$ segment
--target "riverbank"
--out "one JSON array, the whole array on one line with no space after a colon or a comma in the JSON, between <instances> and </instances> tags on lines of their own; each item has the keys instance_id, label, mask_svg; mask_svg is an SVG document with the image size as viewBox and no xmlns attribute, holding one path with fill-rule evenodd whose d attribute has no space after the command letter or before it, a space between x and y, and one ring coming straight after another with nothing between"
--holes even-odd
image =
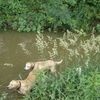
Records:
<instances>
[{"instance_id":1,"label":"riverbank","mask_svg":"<svg viewBox=\"0 0 100 100\"><path fill-rule=\"evenodd\" d=\"M81 1L75 0L69 1L71 0L60 0L56 1L52 0L42 1L34 0L27 1L29 0L23 1L25 0L19 0L15 1L13 0L7 1L1 0L0 5L1 12L0 13L1 17L0 18L0 29L2 30L6 30L10 29L19 31L20 32L41 32L46 30L51 31L65 30L67 29L71 30L78 29L82 29L88 32L92 30L92 28L95 28L96 32L100 32L100 17L99 13L100 3L98 0L90 1L83 0Z\"/></svg>"}]
</instances>

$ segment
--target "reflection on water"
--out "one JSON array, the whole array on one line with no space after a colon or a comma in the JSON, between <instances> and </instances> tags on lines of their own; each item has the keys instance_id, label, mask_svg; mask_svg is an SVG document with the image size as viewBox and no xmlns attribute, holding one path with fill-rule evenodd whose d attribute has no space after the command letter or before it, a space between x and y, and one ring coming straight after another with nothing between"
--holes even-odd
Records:
<instances>
[{"instance_id":1,"label":"reflection on water","mask_svg":"<svg viewBox=\"0 0 100 100\"><path fill-rule=\"evenodd\" d=\"M31 52L27 49L26 48L26 43L25 42L17 44L22 48L23 52L28 55L31 55Z\"/></svg>"}]
</instances>

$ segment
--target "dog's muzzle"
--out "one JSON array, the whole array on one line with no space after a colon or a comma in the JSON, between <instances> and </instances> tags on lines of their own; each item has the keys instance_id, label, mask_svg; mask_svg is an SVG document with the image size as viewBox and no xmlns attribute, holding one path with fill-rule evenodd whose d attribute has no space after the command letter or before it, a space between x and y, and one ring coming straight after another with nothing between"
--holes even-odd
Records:
<instances>
[{"instance_id":1,"label":"dog's muzzle","mask_svg":"<svg viewBox=\"0 0 100 100\"><path fill-rule=\"evenodd\" d=\"M13 89L8 85L7 88L9 89Z\"/></svg>"},{"instance_id":2,"label":"dog's muzzle","mask_svg":"<svg viewBox=\"0 0 100 100\"><path fill-rule=\"evenodd\" d=\"M26 66L25 65L24 70L28 70L30 69Z\"/></svg>"}]
</instances>

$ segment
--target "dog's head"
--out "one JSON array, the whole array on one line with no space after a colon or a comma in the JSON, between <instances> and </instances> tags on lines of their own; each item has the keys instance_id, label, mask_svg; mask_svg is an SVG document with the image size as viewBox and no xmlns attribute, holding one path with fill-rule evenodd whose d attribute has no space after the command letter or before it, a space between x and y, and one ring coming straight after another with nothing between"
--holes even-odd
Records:
<instances>
[{"instance_id":1,"label":"dog's head","mask_svg":"<svg viewBox=\"0 0 100 100\"><path fill-rule=\"evenodd\" d=\"M24 68L26 70L33 69L35 65L35 64L31 62L27 62Z\"/></svg>"},{"instance_id":2,"label":"dog's head","mask_svg":"<svg viewBox=\"0 0 100 100\"><path fill-rule=\"evenodd\" d=\"M9 88L7 89L16 89L20 88L20 84L21 84L19 80L12 80L7 87Z\"/></svg>"}]
</instances>

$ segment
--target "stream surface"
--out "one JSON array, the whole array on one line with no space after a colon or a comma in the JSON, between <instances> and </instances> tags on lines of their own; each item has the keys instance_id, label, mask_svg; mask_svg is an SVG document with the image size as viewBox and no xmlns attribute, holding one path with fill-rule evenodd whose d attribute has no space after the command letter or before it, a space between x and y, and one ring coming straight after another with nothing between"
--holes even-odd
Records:
<instances>
[{"instance_id":1,"label":"stream surface","mask_svg":"<svg viewBox=\"0 0 100 100\"><path fill-rule=\"evenodd\" d=\"M25 63L29 61L33 61L46 60L46 58L41 57L36 48L34 45L36 41L35 42L36 34L34 33L21 33L10 31L8 32L0 32L0 93L7 93L7 100L18 100L18 99L23 97L15 91L12 91L8 90L6 86L8 85L11 80L21 79L19 78L25 79L25 78L28 74L29 72L24 70ZM57 37L59 35L53 34L51 34L51 36L53 35L53 37ZM48 34L43 35L45 36Z\"/></svg>"},{"instance_id":2,"label":"stream surface","mask_svg":"<svg viewBox=\"0 0 100 100\"><path fill-rule=\"evenodd\" d=\"M24 65L25 67L26 62L31 61L35 62L36 61L47 60L54 57L55 58L54 60L58 61L62 59L63 59L63 64L62 62L61 67L57 67L60 72L62 69L66 69L63 67L68 67L70 64L70 66L75 65L75 63L80 66L84 64L84 60L87 59L86 61L92 61L96 63L95 64L100 62L100 51L98 51L99 53L94 57L93 53L90 54L91 58L90 60L89 60L87 55L84 57L86 57L83 61L83 57L81 60L80 58L81 56L79 55L83 55L83 51L79 48L78 48L80 41L76 42L76 47L72 44L72 46L69 46L67 50L67 43L64 43L65 47L65 48L56 45L59 44L59 41L55 41L57 40L57 38L63 37L63 34L47 33L43 34L43 37L41 36L40 35L41 39L34 33L22 33L11 31L7 31L9 32L0 32L0 94L5 93L7 94L7 99L5 100L18 100L23 97L23 96L19 94L15 91L9 90L8 91L7 86L11 80L24 79L26 78L29 72L24 70ZM78 55L77 52L75 50L77 48L80 52ZM100 50L100 45L98 45L98 46ZM39 48L41 49L39 53ZM44 48L43 50L42 52L42 48ZM72 39L71 40L73 43ZM74 53L76 52L76 54ZM81 39L82 41L82 38Z\"/></svg>"}]
</instances>

